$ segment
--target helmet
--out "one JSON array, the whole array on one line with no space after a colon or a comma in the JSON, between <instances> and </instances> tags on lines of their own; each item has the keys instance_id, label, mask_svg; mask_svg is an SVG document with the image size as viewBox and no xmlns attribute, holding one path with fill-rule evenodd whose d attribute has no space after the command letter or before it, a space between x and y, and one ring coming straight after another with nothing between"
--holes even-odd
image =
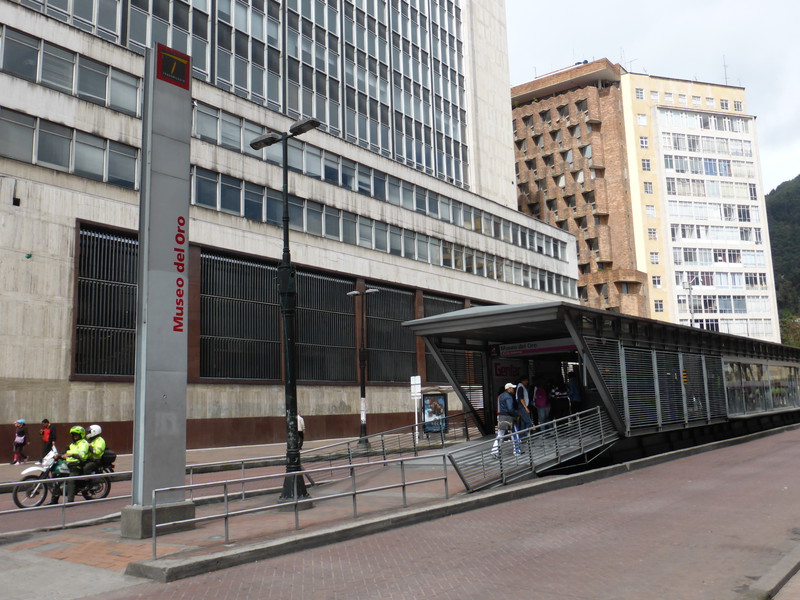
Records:
<instances>
[{"instance_id":1,"label":"helmet","mask_svg":"<svg viewBox=\"0 0 800 600\"><path fill-rule=\"evenodd\" d=\"M81 426L76 425L72 427L69 431L70 435L77 434L79 435L81 439L85 439L85 429Z\"/></svg>"},{"instance_id":2,"label":"helmet","mask_svg":"<svg viewBox=\"0 0 800 600\"><path fill-rule=\"evenodd\" d=\"M25 420L23 419L19 419L15 422L21 425L25 425Z\"/></svg>"},{"instance_id":3,"label":"helmet","mask_svg":"<svg viewBox=\"0 0 800 600\"><path fill-rule=\"evenodd\" d=\"M91 439L101 434L102 433L102 429L98 424L94 424L89 426L86 436L87 439Z\"/></svg>"}]
</instances>

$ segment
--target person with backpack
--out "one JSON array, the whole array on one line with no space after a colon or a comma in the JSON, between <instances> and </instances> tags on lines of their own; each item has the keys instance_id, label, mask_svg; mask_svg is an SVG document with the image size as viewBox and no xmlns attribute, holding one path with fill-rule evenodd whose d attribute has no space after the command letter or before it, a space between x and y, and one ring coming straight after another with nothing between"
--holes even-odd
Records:
<instances>
[{"instance_id":1,"label":"person with backpack","mask_svg":"<svg viewBox=\"0 0 800 600\"><path fill-rule=\"evenodd\" d=\"M500 445L504 436L510 432L516 421L517 415L516 399L513 394L516 387L513 383L508 383L504 385L504 390L498 397L498 413L497 434L492 447L491 454L496 457L499 455Z\"/></svg>"}]
</instances>

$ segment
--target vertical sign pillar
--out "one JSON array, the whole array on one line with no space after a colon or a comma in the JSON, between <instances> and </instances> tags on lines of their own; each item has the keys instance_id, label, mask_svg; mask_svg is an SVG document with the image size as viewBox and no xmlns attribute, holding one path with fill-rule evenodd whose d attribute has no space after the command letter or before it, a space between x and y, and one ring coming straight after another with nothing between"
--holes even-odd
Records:
<instances>
[{"instance_id":1,"label":"vertical sign pillar","mask_svg":"<svg viewBox=\"0 0 800 600\"><path fill-rule=\"evenodd\" d=\"M190 142L192 113L190 57L160 44L147 52L144 93L139 230L139 277L138 281L132 503L122 513L122 537L149 538L152 530L152 493L154 489L183 485L185 480L188 296L188 266L190 183ZM194 516L194 506L184 501L184 494L176 493L158 496L156 520L161 522Z\"/></svg>"}]
</instances>

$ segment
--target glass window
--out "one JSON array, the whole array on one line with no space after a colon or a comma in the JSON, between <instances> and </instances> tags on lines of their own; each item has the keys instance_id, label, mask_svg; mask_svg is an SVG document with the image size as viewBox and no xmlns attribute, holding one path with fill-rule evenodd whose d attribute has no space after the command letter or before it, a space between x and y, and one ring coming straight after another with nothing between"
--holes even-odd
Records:
<instances>
[{"instance_id":1,"label":"glass window","mask_svg":"<svg viewBox=\"0 0 800 600\"><path fill-rule=\"evenodd\" d=\"M74 173L86 177L102 181L104 174L105 150L105 140L91 135L80 132L76 132L75 144Z\"/></svg>"},{"instance_id":2,"label":"glass window","mask_svg":"<svg viewBox=\"0 0 800 600\"><path fill-rule=\"evenodd\" d=\"M68 93L72 93L73 89L75 54L52 45L47 42L43 43L42 67L41 82Z\"/></svg>"},{"instance_id":3,"label":"glass window","mask_svg":"<svg viewBox=\"0 0 800 600\"><path fill-rule=\"evenodd\" d=\"M242 181L225 175L221 175L220 198L220 210L237 214L241 214L241 197Z\"/></svg>"},{"instance_id":4,"label":"glass window","mask_svg":"<svg viewBox=\"0 0 800 600\"><path fill-rule=\"evenodd\" d=\"M217 130L218 126L218 119L217 110L211 107L202 104L198 104L195 110L195 135L202 140L216 144L218 134Z\"/></svg>"},{"instance_id":5,"label":"glass window","mask_svg":"<svg viewBox=\"0 0 800 600\"><path fill-rule=\"evenodd\" d=\"M372 219L362 217L358 217L358 245L369 248L373 248L373 241L372 237L373 223Z\"/></svg>"},{"instance_id":6,"label":"glass window","mask_svg":"<svg viewBox=\"0 0 800 600\"><path fill-rule=\"evenodd\" d=\"M304 168L303 159L303 142L290 138L288 141L288 146L287 150L288 156L288 166L290 170L302 173Z\"/></svg>"},{"instance_id":7,"label":"glass window","mask_svg":"<svg viewBox=\"0 0 800 600\"><path fill-rule=\"evenodd\" d=\"M85 99L105 104L106 98L107 75L108 69L106 66L81 56L78 61L78 95Z\"/></svg>"},{"instance_id":8,"label":"glass window","mask_svg":"<svg viewBox=\"0 0 800 600\"><path fill-rule=\"evenodd\" d=\"M278 226L282 225L282 218L283 204L282 193L274 190L267 190L266 221L269 224Z\"/></svg>"},{"instance_id":9,"label":"glass window","mask_svg":"<svg viewBox=\"0 0 800 600\"><path fill-rule=\"evenodd\" d=\"M241 150L241 119L222 111L222 116L220 124L220 144L224 147L239 151Z\"/></svg>"},{"instance_id":10,"label":"glass window","mask_svg":"<svg viewBox=\"0 0 800 600\"><path fill-rule=\"evenodd\" d=\"M357 169L358 175L358 192L368 196L372 194L372 183L371 170L369 167L362 165L358 165Z\"/></svg>"},{"instance_id":11,"label":"glass window","mask_svg":"<svg viewBox=\"0 0 800 600\"><path fill-rule=\"evenodd\" d=\"M324 163L324 180L335 185L339 185L340 181L339 164L339 157L325 152Z\"/></svg>"},{"instance_id":12,"label":"glass window","mask_svg":"<svg viewBox=\"0 0 800 600\"><path fill-rule=\"evenodd\" d=\"M35 118L6 109L0 108L0 155L30 163L33 155L33 142L35 127Z\"/></svg>"},{"instance_id":13,"label":"glass window","mask_svg":"<svg viewBox=\"0 0 800 600\"><path fill-rule=\"evenodd\" d=\"M325 206L324 210L325 228L325 237L337 240L340 240L340 210Z\"/></svg>"},{"instance_id":14,"label":"glass window","mask_svg":"<svg viewBox=\"0 0 800 600\"><path fill-rule=\"evenodd\" d=\"M322 168L321 164L322 158L322 152L320 149L307 145L306 146L305 152L306 154L306 175L319 179L322 175Z\"/></svg>"},{"instance_id":15,"label":"glass window","mask_svg":"<svg viewBox=\"0 0 800 600\"><path fill-rule=\"evenodd\" d=\"M245 183L244 208L244 216L249 219L256 221L263 221L263 210L264 188L250 183Z\"/></svg>"},{"instance_id":16,"label":"glass window","mask_svg":"<svg viewBox=\"0 0 800 600\"><path fill-rule=\"evenodd\" d=\"M198 167L195 171L195 196L194 200L196 205L205 206L216 209L217 205L217 187L216 183L217 177L216 173Z\"/></svg>"},{"instance_id":17,"label":"glass window","mask_svg":"<svg viewBox=\"0 0 800 600\"><path fill-rule=\"evenodd\" d=\"M313 235L322 236L322 224L323 206L316 202L310 201L306 201L306 232Z\"/></svg>"},{"instance_id":18,"label":"glass window","mask_svg":"<svg viewBox=\"0 0 800 600\"><path fill-rule=\"evenodd\" d=\"M356 167L355 163L349 160L342 158L342 174L341 186L350 190L355 190L356 180L355 171Z\"/></svg>"},{"instance_id":19,"label":"glass window","mask_svg":"<svg viewBox=\"0 0 800 600\"><path fill-rule=\"evenodd\" d=\"M28 80L35 81L37 76L38 56L39 43L37 39L9 29L7 29L6 33L3 58L3 70Z\"/></svg>"},{"instance_id":20,"label":"glass window","mask_svg":"<svg viewBox=\"0 0 800 600\"><path fill-rule=\"evenodd\" d=\"M37 162L41 165L48 166L59 169L67 170L69 166L72 129L41 120L39 130Z\"/></svg>"},{"instance_id":21,"label":"glass window","mask_svg":"<svg viewBox=\"0 0 800 600\"><path fill-rule=\"evenodd\" d=\"M136 165L137 149L113 141L109 141L108 174L107 182L125 187L134 188L136 183Z\"/></svg>"},{"instance_id":22,"label":"glass window","mask_svg":"<svg viewBox=\"0 0 800 600\"><path fill-rule=\"evenodd\" d=\"M138 78L132 76L112 68L110 76L109 105L110 107L132 115L138 115Z\"/></svg>"},{"instance_id":23,"label":"glass window","mask_svg":"<svg viewBox=\"0 0 800 600\"><path fill-rule=\"evenodd\" d=\"M348 212L342 212L342 241L349 244L356 245L356 215Z\"/></svg>"},{"instance_id":24,"label":"glass window","mask_svg":"<svg viewBox=\"0 0 800 600\"><path fill-rule=\"evenodd\" d=\"M377 221L374 224L374 248L379 251L386 252L388 251L388 225Z\"/></svg>"}]
</instances>

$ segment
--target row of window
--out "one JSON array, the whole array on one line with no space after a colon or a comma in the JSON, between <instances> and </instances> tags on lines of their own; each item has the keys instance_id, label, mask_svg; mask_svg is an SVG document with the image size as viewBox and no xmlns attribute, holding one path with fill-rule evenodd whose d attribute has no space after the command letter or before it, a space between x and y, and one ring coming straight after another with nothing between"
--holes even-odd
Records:
<instances>
[{"instance_id":1,"label":"row of window","mask_svg":"<svg viewBox=\"0 0 800 600\"><path fill-rule=\"evenodd\" d=\"M691 312L698 313L743 314L765 313L770 311L770 296L715 295L703 294L693 294L691 298ZM678 295L678 313L689 312L689 307L688 295Z\"/></svg>"},{"instance_id":2,"label":"row of window","mask_svg":"<svg viewBox=\"0 0 800 600\"><path fill-rule=\"evenodd\" d=\"M710 226L687 224L671 224L671 241L696 240L723 241L732 241L753 242L759 245L763 243L761 229L748 227L732 227Z\"/></svg>"},{"instance_id":3,"label":"row of window","mask_svg":"<svg viewBox=\"0 0 800 600\"><path fill-rule=\"evenodd\" d=\"M747 157L753 157L752 141L732 138L704 136L679 133L663 132L662 137L662 145L665 150L685 151L703 153Z\"/></svg>"},{"instance_id":4,"label":"row of window","mask_svg":"<svg viewBox=\"0 0 800 600\"><path fill-rule=\"evenodd\" d=\"M115 43L119 42L120 36L120 8L121 2L117 0L21 0L21 4L29 8L45 13L49 16Z\"/></svg>"},{"instance_id":5,"label":"row of window","mask_svg":"<svg viewBox=\"0 0 800 600\"><path fill-rule=\"evenodd\" d=\"M290 169L316 179L442 220L560 260L566 260L566 243L499 217L391 176L381 171L350 160L292 137L288 142L287 162ZM276 143L262 151L253 151L248 143L264 131L258 124L198 102L194 112L194 135L200 139L240 152L263 158L274 165L282 165L282 146Z\"/></svg>"},{"instance_id":6,"label":"row of window","mask_svg":"<svg viewBox=\"0 0 800 600\"><path fill-rule=\"evenodd\" d=\"M692 107L699 108L703 106L703 98L698 95L691 95L691 103ZM679 105L688 106L689 96L683 93L677 93L677 102ZM666 103L675 103L675 94L672 92L664 92L662 100ZM715 97L705 96L705 107L711 109L716 108ZM719 110L730 110L730 103L728 99L719 99ZM656 103L660 102L660 93L656 90L650 90L650 101ZM637 100L645 100L645 92L644 88L635 88L635 96ZM743 102L736 100L733 102L734 112L743 112Z\"/></svg>"},{"instance_id":7,"label":"row of window","mask_svg":"<svg viewBox=\"0 0 800 600\"><path fill-rule=\"evenodd\" d=\"M658 118L659 122L662 126L715 131L726 131L738 133L749 133L749 119L734 117L722 116L705 113L666 110L660 109L658 112Z\"/></svg>"},{"instance_id":8,"label":"row of window","mask_svg":"<svg viewBox=\"0 0 800 600\"><path fill-rule=\"evenodd\" d=\"M337 209L309 200L291 196L289 208L291 225L294 229L314 235L460 271L568 297L576 297L575 280L561 275L491 255L487 253ZM283 208L282 193L198 167L194 169L193 204L280 226Z\"/></svg>"},{"instance_id":9,"label":"row of window","mask_svg":"<svg viewBox=\"0 0 800 600\"><path fill-rule=\"evenodd\" d=\"M767 272L722 272L700 271L675 271L675 285L680 288L687 284L693 287L712 287L726 289L765 290L768 284Z\"/></svg>"},{"instance_id":10,"label":"row of window","mask_svg":"<svg viewBox=\"0 0 800 600\"><path fill-rule=\"evenodd\" d=\"M710 331L742 336L752 337L760 339L770 339L773 335L773 327L771 319L727 319L705 318L699 318L695 319L680 319L680 325L688 325Z\"/></svg>"},{"instance_id":11,"label":"row of window","mask_svg":"<svg viewBox=\"0 0 800 600\"><path fill-rule=\"evenodd\" d=\"M703 175L752 179L756 177L755 163L726 159L717 159L706 157L691 157L666 154L664 158L664 165L667 170L672 170L678 173L689 173L697 175Z\"/></svg>"},{"instance_id":12,"label":"row of window","mask_svg":"<svg viewBox=\"0 0 800 600\"><path fill-rule=\"evenodd\" d=\"M138 149L113 141L102 138L44 120L6 109L0 108L0 155L14 159L133 189L136 187Z\"/></svg>"},{"instance_id":13,"label":"row of window","mask_svg":"<svg viewBox=\"0 0 800 600\"><path fill-rule=\"evenodd\" d=\"M8 28L0 29L0 47L2 70L10 74L113 109L132 115L138 115L140 79L133 76L42 40Z\"/></svg>"},{"instance_id":14,"label":"row of window","mask_svg":"<svg viewBox=\"0 0 800 600\"><path fill-rule=\"evenodd\" d=\"M758 197L756 184L724 181L667 177L666 182L667 195L674 196L688 196L712 198L745 199L757 201Z\"/></svg>"},{"instance_id":15,"label":"row of window","mask_svg":"<svg viewBox=\"0 0 800 600\"><path fill-rule=\"evenodd\" d=\"M673 247L673 260L675 265L694 265L703 266L721 263L740 264L745 267L766 267L765 254L763 250L744 250L740 249Z\"/></svg>"},{"instance_id":16,"label":"row of window","mask_svg":"<svg viewBox=\"0 0 800 600\"><path fill-rule=\"evenodd\" d=\"M674 219L715 220L719 221L760 223L760 206L692 201L670 201L668 204L669 216Z\"/></svg>"}]
</instances>

